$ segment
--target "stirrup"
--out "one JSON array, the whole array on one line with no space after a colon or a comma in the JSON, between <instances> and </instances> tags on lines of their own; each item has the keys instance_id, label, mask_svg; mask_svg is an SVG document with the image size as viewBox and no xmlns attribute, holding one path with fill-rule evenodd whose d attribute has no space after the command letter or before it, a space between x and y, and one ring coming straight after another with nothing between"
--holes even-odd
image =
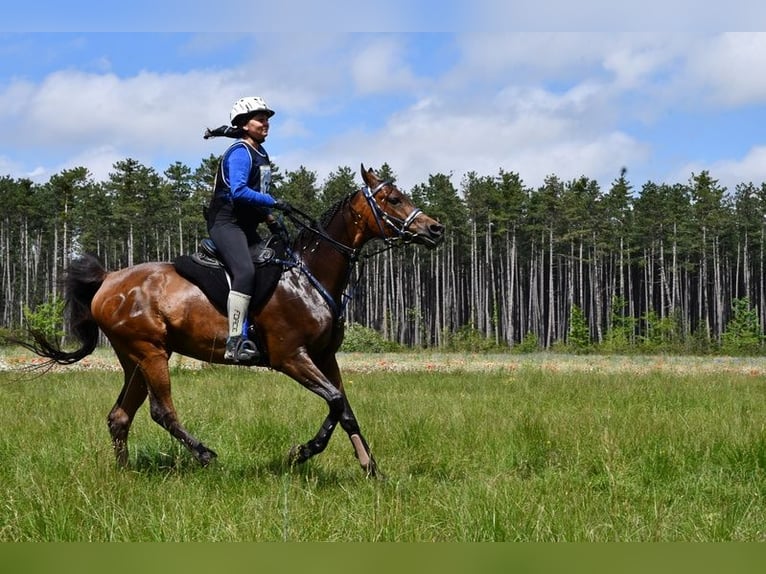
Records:
<instances>
[{"instance_id":1,"label":"stirrup","mask_svg":"<svg viewBox=\"0 0 766 574\"><path fill-rule=\"evenodd\" d=\"M234 336L227 339L224 359L236 362L251 362L257 360L260 354L255 343L241 336Z\"/></svg>"}]
</instances>

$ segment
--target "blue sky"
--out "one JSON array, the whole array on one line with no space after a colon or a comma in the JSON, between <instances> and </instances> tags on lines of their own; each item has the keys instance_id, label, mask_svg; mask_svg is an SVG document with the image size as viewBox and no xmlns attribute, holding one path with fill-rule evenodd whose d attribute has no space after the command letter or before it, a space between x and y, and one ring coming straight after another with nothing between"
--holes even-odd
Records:
<instances>
[{"instance_id":1,"label":"blue sky","mask_svg":"<svg viewBox=\"0 0 766 574\"><path fill-rule=\"evenodd\" d=\"M699 31L501 31L441 31L466 13L455 11L433 31L344 32L320 25L297 32L55 32L0 31L0 174L43 182L66 167L86 166L97 180L106 179L114 162L130 157L161 171L177 160L195 168L205 156L222 153L226 140L202 140L203 129L226 123L232 102L243 95L262 95L276 112L265 148L282 171L304 167L316 172L320 183L340 166L390 164L404 189L426 181L431 173L450 173L457 188L466 170L492 176L502 170L518 172L526 184L538 187L550 173L566 180L583 175L598 180L606 190L624 165L636 190L647 181L677 183L705 169L732 191L737 183L766 183L766 33L754 32L724 33L698 26Z\"/></svg>"}]
</instances>

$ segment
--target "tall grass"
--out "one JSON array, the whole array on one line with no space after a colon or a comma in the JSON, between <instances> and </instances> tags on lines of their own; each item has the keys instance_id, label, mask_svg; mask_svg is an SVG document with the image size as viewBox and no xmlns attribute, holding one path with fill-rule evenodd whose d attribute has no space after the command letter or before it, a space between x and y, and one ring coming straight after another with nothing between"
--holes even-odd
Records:
<instances>
[{"instance_id":1,"label":"tall grass","mask_svg":"<svg viewBox=\"0 0 766 574\"><path fill-rule=\"evenodd\" d=\"M761 378L733 373L695 374L554 372L543 367L491 372L347 373L349 397L386 480L364 479L349 442L339 428L327 450L301 467L290 468L284 460L289 447L312 437L327 412L323 402L280 374L259 370L214 367L174 372L174 400L188 429L220 454L215 464L203 469L141 409L130 436L130 469L120 471L114 463L104 418L119 391L119 373L77 370L28 380L0 372L0 541L425 541L679 541L763 540L766 536L766 386Z\"/></svg>"}]
</instances>

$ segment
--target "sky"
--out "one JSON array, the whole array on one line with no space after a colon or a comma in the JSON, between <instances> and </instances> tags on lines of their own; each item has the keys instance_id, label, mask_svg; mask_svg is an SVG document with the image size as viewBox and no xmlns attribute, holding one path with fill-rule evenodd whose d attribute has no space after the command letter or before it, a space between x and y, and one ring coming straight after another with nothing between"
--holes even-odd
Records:
<instances>
[{"instance_id":1,"label":"sky","mask_svg":"<svg viewBox=\"0 0 766 574\"><path fill-rule=\"evenodd\" d=\"M32 7L9 7L0 28L0 174L42 183L61 170L84 165L98 181L107 179L115 163L130 157L161 172L178 160L195 170L203 158L223 152L230 140L201 138L205 128L226 124L233 101L247 95L261 95L276 112L265 147L282 173L303 167L317 174L318 184L341 166L390 166L403 190L428 181L429 174L448 174L458 190L466 171L493 177L502 170L518 173L526 185L537 188L550 174L566 181L583 176L597 180L606 191L624 167L636 192L645 183L684 183L704 169L732 192L738 183L766 183L766 32L721 32L713 13L686 31L670 25L649 27L647 22L624 17L620 32L606 19L583 25L581 13L559 11L544 27L532 16L520 17L519 1L492 6L443 2L435 20L425 3L389 2L392 13L361 9L343 0L339 6L356 11L356 31L346 31L307 2L297 27L249 25L236 9L243 4L224 0L219 12L234 8L226 20L203 16L168 27L167 8L154 8L161 25L139 32L130 16L75 20L81 3L73 0L66 19L44 9L31 21ZM287 21L290 10L282 4L274 18ZM731 23L745 31L753 24L745 19ZM407 5L419 7L406 19Z\"/></svg>"}]
</instances>

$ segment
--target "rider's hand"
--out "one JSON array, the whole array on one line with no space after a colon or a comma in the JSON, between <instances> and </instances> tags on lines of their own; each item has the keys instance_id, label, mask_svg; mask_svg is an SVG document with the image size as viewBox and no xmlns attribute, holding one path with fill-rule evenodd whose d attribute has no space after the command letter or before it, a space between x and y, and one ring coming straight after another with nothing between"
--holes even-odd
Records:
<instances>
[{"instance_id":1,"label":"rider's hand","mask_svg":"<svg viewBox=\"0 0 766 574\"><path fill-rule=\"evenodd\" d=\"M272 207L285 213L291 212L293 208L290 204L285 201L281 199L277 199Z\"/></svg>"}]
</instances>

